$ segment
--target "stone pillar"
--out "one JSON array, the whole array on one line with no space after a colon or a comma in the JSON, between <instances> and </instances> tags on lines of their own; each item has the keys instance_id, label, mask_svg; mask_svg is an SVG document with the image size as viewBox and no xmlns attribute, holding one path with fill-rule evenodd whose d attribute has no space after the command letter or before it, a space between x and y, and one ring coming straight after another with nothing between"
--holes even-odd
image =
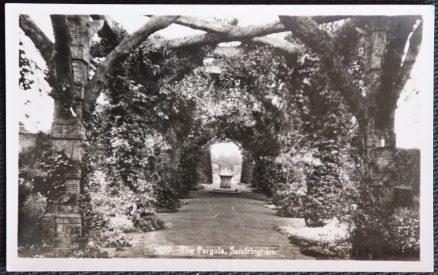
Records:
<instances>
[{"instance_id":1,"label":"stone pillar","mask_svg":"<svg viewBox=\"0 0 438 275\"><path fill-rule=\"evenodd\" d=\"M53 247L53 257L68 256L80 243L82 223L78 202L81 190L82 162L85 147L85 130L82 120L82 103L84 96L84 90L88 80L88 72L90 61L89 48L94 29L89 27L91 23L88 16L74 16L60 18L66 23L61 35L67 38L57 42L58 49L63 48L63 56L58 56L57 69L57 80L67 84L54 91L53 95L55 103L54 116L51 133L53 145L57 150L62 151L75 163L66 176L65 187L63 196L71 199L66 200L53 200L48 203L47 212L42 219L43 239Z\"/></svg>"}]
</instances>

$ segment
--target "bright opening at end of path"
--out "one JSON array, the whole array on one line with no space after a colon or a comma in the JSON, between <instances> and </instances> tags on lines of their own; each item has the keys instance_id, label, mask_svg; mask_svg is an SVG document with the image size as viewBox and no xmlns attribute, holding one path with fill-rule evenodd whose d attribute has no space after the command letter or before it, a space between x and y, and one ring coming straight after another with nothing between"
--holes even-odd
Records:
<instances>
[{"instance_id":1,"label":"bright opening at end of path","mask_svg":"<svg viewBox=\"0 0 438 275\"><path fill-rule=\"evenodd\" d=\"M210 150L213 175L213 184L219 184L220 180L219 174L229 174L233 175L232 180L231 178L232 183L240 183L242 164L242 155L239 147L235 143L231 142L225 142L221 143L218 143L211 145Z\"/></svg>"}]
</instances>

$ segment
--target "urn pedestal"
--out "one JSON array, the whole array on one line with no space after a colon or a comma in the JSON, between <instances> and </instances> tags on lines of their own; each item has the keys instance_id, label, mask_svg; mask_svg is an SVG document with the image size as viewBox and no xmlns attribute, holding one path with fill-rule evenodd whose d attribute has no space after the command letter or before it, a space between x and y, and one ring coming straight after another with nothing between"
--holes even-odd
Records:
<instances>
[{"instance_id":1,"label":"urn pedestal","mask_svg":"<svg viewBox=\"0 0 438 275\"><path fill-rule=\"evenodd\" d=\"M231 180L233 176L231 175L220 175L220 188L231 188Z\"/></svg>"}]
</instances>

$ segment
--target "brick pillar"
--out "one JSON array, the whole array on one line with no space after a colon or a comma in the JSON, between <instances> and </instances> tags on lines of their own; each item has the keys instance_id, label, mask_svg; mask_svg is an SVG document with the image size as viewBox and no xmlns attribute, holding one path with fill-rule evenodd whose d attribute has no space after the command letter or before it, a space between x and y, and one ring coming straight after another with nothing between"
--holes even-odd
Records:
<instances>
[{"instance_id":1,"label":"brick pillar","mask_svg":"<svg viewBox=\"0 0 438 275\"><path fill-rule=\"evenodd\" d=\"M353 257L357 259L383 259L389 256L388 244L385 238L385 223L393 209L395 174L395 145L394 118L395 106L390 106L388 96L392 91L382 89L383 64L388 43L388 32L391 28L390 21L383 17L378 17L370 24L367 75L367 105L368 121L363 130L364 140L364 157L365 173L361 188L361 199L358 210L361 214L356 222L357 228L353 237ZM392 108L389 112L387 108Z\"/></svg>"},{"instance_id":2,"label":"brick pillar","mask_svg":"<svg viewBox=\"0 0 438 275\"><path fill-rule=\"evenodd\" d=\"M395 166L394 159L396 140L394 129L394 120L395 106L391 106L388 97L384 95L391 93L391 91L383 90L382 87L383 65L388 43L388 33L391 28L391 23L384 17L379 17L371 23L369 55L367 79L368 87L367 103L368 111L368 123L365 138L365 150L367 154L367 169L370 176L370 180L369 184L375 195L380 197L388 208L392 200ZM388 108L392 109L389 113Z\"/></svg>"},{"instance_id":3,"label":"brick pillar","mask_svg":"<svg viewBox=\"0 0 438 275\"><path fill-rule=\"evenodd\" d=\"M74 166L66 176L65 189L65 194L71 198L67 203L56 201L48 202L47 212L42 219L43 239L53 247L53 256L57 257L69 255L73 249L79 245L82 228L82 220L79 211L78 200L81 188L81 169L85 146L85 129L82 122L82 103L84 96L84 90L88 80L88 72L90 60L89 48L94 29L89 27L91 23L88 16L74 16L66 16L66 27L63 33L68 37L67 41L61 41L63 47L68 49L68 55L57 58L62 60L56 65L64 68L57 68L58 80L62 79L69 84L54 92L55 107L51 135L53 145L56 149L64 151L70 159L74 161Z\"/></svg>"},{"instance_id":4,"label":"brick pillar","mask_svg":"<svg viewBox=\"0 0 438 275\"><path fill-rule=\"evenodd\" d=\"M47 212L42 219L43 236L44 240L54 248L54 256L60 256L67 255L70 250L78 246L82 227L79 211L78 199L80 194L81 168L81 164L83 153L84 130L81 124L76 118L72 117L71 112L63 103L61 99L55 99L55 109L51 135L53 145L56 149L64 151L70 159L74 160L74 166L66 177L65 188L66 195L72 198L68 203L63 203L55 201L48 201Z\"/></svg>"}]
</instances>

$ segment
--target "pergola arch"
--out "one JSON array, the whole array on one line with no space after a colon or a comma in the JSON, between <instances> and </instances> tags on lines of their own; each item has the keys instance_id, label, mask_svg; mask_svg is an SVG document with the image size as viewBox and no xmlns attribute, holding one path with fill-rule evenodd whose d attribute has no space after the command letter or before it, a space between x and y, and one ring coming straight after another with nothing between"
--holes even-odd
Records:
<instances>
[{"instance_id":1,"label":"pergola arch","mask_svg":"<svg viewBox=\"0 0 438 275\"><path fill-rule=\"evenodd\" d=\"M306 49L318 55L323 69L327 75L333 89L341 93L345 102L358 121L362 134L365 163L365 168L373 177L364 182L371 180L375 185L391 188L390 175L393 171L393 155L395 147L395 136L393 126L396 101L408 78L421 44L422 26L421 19L417 16L392 17L380 16L370 17L367 26L362 25L364 18L351 17L343 29L362 31L369 41L365 76L366 97L362 93L353 82L350 72L344 67L342 55L329 34L318 25L347 17L306 17L280 16L278 21L259 26L235 26L214 20L207 20L185 16L152 16L144 26L124 39L110 52L99 66L94 69L90 61L90 47L92 37L99 31L108 35L114 35L114 29L109 17L97 15L52 15L51 18L54 29L55 43L51 42L28 15L20 15L19 22L21 28L41 53L48 66L48 80L53 89L53 96L55 100L55 110L51 136L55 147L61 150L68 149L69 155L77 163L66 183L68 192L79 193L82 174L81 165L86 143L84 120L92 112L97 99L104 88L108 78L115 66L133 50L149 38L154 33L173 24L178 24L205 31L205 34L154 42L152 46L158 49L173 49L191 46L214 45L224 42L237 41L251 41L269 45L288 54L300 54ZM51 205L42 222L48 228L60 226L72 234L61 237L48 231L47 238L56 240L63 245L57 248L67 250L74 241L74 237L81 229L81 217L75 207L69 208ZM291 32L300 44L269 37L267 35L286 31ZM355 249L356 257L365 257L370 252L366 250ZM91 70L95 72L92 78L88 79ZM407 44L408 50L403 52ZM393 61L396 65L390 66Z\"/></svg>"},{"instance_id":2,"label":"pergola arch","mask_svg":"<svg viewBox=\"0 0 438 275\"><path fill-rule=\"evenodd\" d=\"M213 183L212 174L211 152L211 148L214 144L223 143L232 143L236 145L241 153L242 159L241 175L240 178L242 183L242 179L248 180L250 177L252 171L251 166L252 163L251 152L241 143L232 138L214 136L201 146L201 156L202 154L201 160L210 160L204 163L200 162L198 170L202 173L204 170L204 176L208 179L208 183ZM249 181L244 183L250 183Z\"/></svg>"}]
</instances>

